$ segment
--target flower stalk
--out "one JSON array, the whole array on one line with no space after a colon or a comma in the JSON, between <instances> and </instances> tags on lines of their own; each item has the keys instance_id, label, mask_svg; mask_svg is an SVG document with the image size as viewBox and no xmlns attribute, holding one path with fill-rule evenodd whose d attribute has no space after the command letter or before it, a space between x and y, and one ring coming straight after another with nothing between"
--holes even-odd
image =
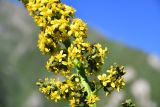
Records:
<instances>
[{"instance_id":1,"label":"flower stalk","mask_svg":"<svg viewBox=\"0 0 160 107\"><path fill-rule=\"evenodd\" d=\"M40 79L37 83L39 87L40 92L44 94L49 100L57 102L61 100L65 100L69 102L72 107L96 107L96 102L100 99L98 95L98 90L103 89L107 96L109 94L114 90L119 90L123 88L125 84L123 76L125 73L123 66L119 66L115 64L110 66L110 67L107 71L102 73L102 66L104 63L104 59L108 52L108 48L103 48L101 44L97 43L92 44L86 41L87 35L87 24L82 20L78 18L75 18L75 9L63 3L59 0L21 0L24 5L29 12L29 13L33 18L35 22L40 28L39 38L38 43L38 47L42 54L50 56L46 64L46 69L58 77L58 75L64 76L62 80L55 78L45 78L44 80Z\"/></svg>"}]
</instances>

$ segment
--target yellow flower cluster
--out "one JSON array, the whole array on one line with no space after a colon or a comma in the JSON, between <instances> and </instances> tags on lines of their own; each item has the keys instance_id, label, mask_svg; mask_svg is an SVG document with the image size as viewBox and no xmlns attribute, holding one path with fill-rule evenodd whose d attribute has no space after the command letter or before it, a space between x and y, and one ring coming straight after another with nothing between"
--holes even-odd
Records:
<instances>
[{"instance_id":1,"label":"yellow flower cluster","mask_svg":"<svg viewBox=\"0 0 160 107\"><path fill-rule=\"evenodd\" d=\"M40 88L39 89L42 93L46 95L48 99L50 99L56 102L62 99L65 100L71 101L70 102L71 106L73 107L77 107L82 101L83 100L85 99L86 95L87 95L85 90L84 89L81 85L80 82L80 78L78 76L74 75L71 75L73 76L67 78L66 80L62 82L58 80L52 79L50 79L46 78L45 81L39 80L39 82L37 82L37 84Z\"/></svg>"},{"instance_id":2,"label":"yellow flower cluster","mask_svg":"<svg viewBox=\"0 0 160 107\"><path fill-rule=\"evenodd\" d=\"M54 54L54 56L51 56L46 65L47 70L53 72L57 74L57 73L61 73L60 74L68 76L70 74L71 66L70 67L67 60L67 56L65 55L68 55L64 53L62 49L59 53Z\"/></svg>"},{"instance_id":3,"label":"yellow flower cluster","mask_svg":"<svg viewBox=\"0 0 160 107\"><path fill-rule=\"evenodd\" d=\"M71 7L61 3L60 0L29 0L27 4L26 3L26 7L31 15L32 15L37 25L41 27L41 32L39 35L38 47L39 47L42 53L47 54L52 54L55 50L59 44L63 42L70 37L72 33L74 34L75 32L80 31L86 31L85 23L84 25L83 22L78 19L74 19L76 20L72 22L71 23L72 19L70 19L74 16L75 10ZM81 27L81 29L77 29L77 25ZM80 22L76 25L75 26L75 22ZM84 35L83 33L82 37Z\"/></svg>"},{"instance_id":4,"label":"yellow flower cluster","mask_svg":"<svg viewBox=\"0 0 160 107\"><path fill-rule=\"evenodd\" d=\"M71 26L70 24L70 29L71 29L68 33L70 37L71 35L77 38L82 37L82 38L86 38L87 37L86 32L87 31L86 24L80 19L73 19Z\"/></svg>"},{"instance_id":5,"label":"yellow flower cluster","mask_svg":"<svg viewBox=\"0 0 160 107\"><path fill-rule=\"evenodd\" d=\"M123 88L125 84L124 79L122 76L125 74L124 67L122 66L118 67L120 66L115 65L113 67L112 65L108 71L107 69L107 73L108 73L110 74L105 74L105 73L101 75L98 75L98 81L99 79L101 83L103 88L106 93L106 95L107 95L113 91L115 89L117 89L119 91Z\"/></svg>"},{"instance_id":6,"label":"yellow flower cluster","mask_svg":"<svg viewBox=\"0 0 160 107\"><path fill-rule=\"evenodd\" d=\"M68 60L69 62L74 64L76 65L76 63L74 63L74 61L75 59L79 61L79 63L80 61L82 66L83 64L83 69L84 67L86 73L89 74L95 74L95 73L100 71L101 69L101 65L104 64L104 60L106 52L107 52L107 48L103 49L101 45L99 44L95 44L91 45L90 43L84 42L85 41L81 38L76 38L68 49Z\"/></svg>"},{"instance_id":7,"label":"yellow flower cluster","mask_svg":"<svg viewBox=\"0 0 160 107\"><path fill-rule=\"evenodd\" d=\"M107 71L110 74L103 74L96 77L98 73L100 73L103 63L104 65L104 60L105 56L108 51L107 48L103 48L99 43L95 44L91 44L85 41L87 37L87 25L82 20L78 18L74 18L75 10L71 7L64 4L59 0L28 0L28 2L23 2L28 10L30 15L32 16L34 20L41 30L39 35L38 46L41 52L50 56L50 57L46 64L46 69L51 72L55 74L59 74L65 78L61 82L60 80L50 79L46 78L45 81L41 80L36 84L40 86L39 90L46 95L48 99L52 100L56 102L60 100L65 100L69 101L72 107L82 106L89 107L93 107L99 99L96 93L99 89L98 86L101 85L106 92L110 92L114 89L120 90L124 85L124 80L122 77L124 74L123 67L113 66ZM92 78L88 79L88 77L94 75Z\"/></svg>"}]
</instances>

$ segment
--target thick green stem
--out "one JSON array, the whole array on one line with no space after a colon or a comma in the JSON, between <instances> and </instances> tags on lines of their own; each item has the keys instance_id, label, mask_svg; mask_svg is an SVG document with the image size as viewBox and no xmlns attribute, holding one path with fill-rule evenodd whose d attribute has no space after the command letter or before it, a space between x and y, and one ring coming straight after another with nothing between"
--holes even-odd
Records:
<instances>
[{"instance_id":1,"label":"thick green stem","mask_svg":"<svg viewBox=\"0 0 160 107\"><path fill-rule=\"evenodd\" d=\"M81 67L78 61L77 65L78 63L77 72L81 80L81 83L83 87L84 87L88 94L88 96L94 95L96 93L92 92L91 87L89 83L88 79L83 68L84 67ZM96 107L96 102L95 104L90 107Z\"/></svg>"},{"instance_id":2,"label":"thick green stem","mask_svg":"<svg viewBox=\"0 0 160 107\"><path fill-rule=\"evenodd\" d=\"M90 96L92 92L90 87L89 82L84 72L85 71L79 70L77 70L77 72L79 75L81 80L81 84L85 87L85 89L87 92L89 96Z\"/></svg>"}]
</instances>

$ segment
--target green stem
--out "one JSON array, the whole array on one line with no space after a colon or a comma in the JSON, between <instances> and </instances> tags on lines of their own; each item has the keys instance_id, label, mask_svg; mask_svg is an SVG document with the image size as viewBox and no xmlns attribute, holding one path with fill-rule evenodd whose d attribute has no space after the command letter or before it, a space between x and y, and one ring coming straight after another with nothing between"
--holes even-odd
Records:
<instances>
[{"instance_id":1,"label":"green stem","mask_svg":"<svg viewBox=\"0 0 160 107\"><path fill-rule=\"evenodd\" d=\"M96 93L92 92L91 88L89 84L89 81L86 75L85 76L85 72L83 68L83 67L80 66L80 64L78 64L79 66L77 68L77 72L81 80L81 83L83 87L84 87L88 94L88 96L94 95ZM96 102L93 106L92 104L92 107L96 107Z\"/></svg>"},{"instance_id":2,"label":"green stem","mask_svg":"<svg viewBox=\"0 0 160 107\"><path fill-rule=\"evenodd\" d=\"M81 84L84 86L86 91L87 91L88 95L91 95L92 92L90 87L89 82L86 75L85 74L83 70L79 70L78 68L77 72L79 75L81 80Z\"/></svg>"}]
</instances>

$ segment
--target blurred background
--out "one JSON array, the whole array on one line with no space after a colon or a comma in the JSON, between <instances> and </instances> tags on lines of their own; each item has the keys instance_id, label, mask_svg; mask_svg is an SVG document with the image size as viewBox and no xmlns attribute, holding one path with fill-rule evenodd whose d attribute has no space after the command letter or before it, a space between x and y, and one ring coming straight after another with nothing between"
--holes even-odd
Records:
<instances>
[{"instance_id":1,"label":"blurred background","mask_svg":"<svg viewBox=\"0 0 160 107\"><path fill-rule=\"evenodd\" d=\"M127 98L132 98L138 107L160 107L160 45L158 45L160 42L160 1L158 0L96 0L62 0L63 2L72 6L77 10L76 16L83 19L84 21L88 23L89 28L88 35L88 41L93 43L98 42L109 48L109 54L104 67L104 72L108 65L116 62L124 65L127 72L125 76L127 83L126 88L119 93L115 92L108 97L104 97L104 93L100 93L102 100L98 102L98 107L120 107L120 103ZM44 67L45 63L48 58L40 53L37 47L37 44L39 28L35 24L32 19L28 14L21 3L16 0L0 0L0 107L65 107L69 107L66 102L56 103L51 102L46 99L43 95L39 93L38 88L35 84L37 80L51 74L47 72Z\"/></svg>"}]
</instances>

